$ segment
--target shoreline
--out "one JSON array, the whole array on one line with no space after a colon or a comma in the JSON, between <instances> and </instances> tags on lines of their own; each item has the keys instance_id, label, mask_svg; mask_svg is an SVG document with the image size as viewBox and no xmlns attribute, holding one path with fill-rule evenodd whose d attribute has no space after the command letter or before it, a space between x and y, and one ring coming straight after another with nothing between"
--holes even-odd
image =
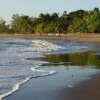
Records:
<instances>
[{"instance_id":1,"label":"shoreline","mask_svg":"<svg viewBox=\"0 0 100 100\"><path fill-rule=\"evenodd\" d=\"M65 87L64 91L61 92L65 94L67 93L67 98L66 95L63 96L63 94L61 94L61 99L58 98L57 100L74 100L75 99L75 100L78 100L79 99L79 100L82 100L81 97L83 96L84 93L83 90L86 91L88 90L88 91L86 95L88 94L88 92L91 92L92 90L90 89L91 87L89 87L87 86L87 84L89 84L89 86L91 86L91 84L90 83L92 83L93 84L93 82L95 83L96 82L97 83L99 80L100 79L100 75L99 75L99 78L96 78L97 79L92 81L92 77L93 77L93 80L95 76L93 76L91 77L91 80L88 80L88 81L83 81L74 87L72 87L69 90L68 87ZM13 36L9 35L9 37L8 36L7 37L5 36L4 38L26 38L29 39L30 38L30 39L33 39L33 37L32 36L34 36L34 35L30 35L30 37L28 37L28 35L24 35L23 34L22 35L20 34L20 35L12 35ZM55 39L63 39L63 38L67 40L66 37L61 37L59 38L59 37L53 37L53 39L55 38ZM85 98L85 97L87 97L87 96L84 96L84 99L83 100L92 100L92 99L89 99L89 98ZM43 37L43 39L46 38L46 39L52 39L52 37L48 38L47 37ZM90 94L89 97L94 94L89 93ZM87 87L85 88L86 90L84 90L84 88L83 87ZM93 100L98 100L98 99L93 99ZM97 41L93 41L93 42L97 42ZM67 91L65 91L65 89L67 89ZM80 97L77 99L78 96ZM37 38L37 37L34 37L34 38ZM74 37L70 39L73 39ZM78 40L75 38L75 40ZM97 74L97 77L98 77L98 74ZM96 91L98 87L95 90ZM99 90L98 90L98 93L99 93ZM83 84L85 83L86 85ZM96 94L97 92L95 92ZM7 98L9 98L8 96ZM6 100L6 98L4 100ZM38 37L41 38L41 37ZM70 99L67 99L70 98ZM16 36L18 36L16 37ZM100 86L98 85L98 86ZM77 92L77 91L79 91ZM95 94L95 95L97 95ZM99 37L100 38L100 37ZM99 42L99 41L98 42ZM91 82L92 81L92 82ZM86 83L85 82L86 82ZM100 83L99 84L100 84ZM95 86L95 85L94 85ZM81 88L82 87L82 88ZM88 87L88 88L87 88ZM88 88L89 88L89 89ZM83 90L82 90L83 89ZM82 91L82 92L81 91ZM86 93L86 92L85 92ZM94 92L93 92L94 93ZM13 95L13 94L12 94ZM13 100L13 99L12 100Z\"/></svg>"},{"instance_id":2,"label":"shoreline","mask_svg":"<svg viewBox=\"0 0 100 100\"><path fill-rule=\"evenodd\" d=\"M11 95L19 90L20 90L20 85L24 84L30 80L29 76L28 78L27 78L21 82L15 85L12 90L4 94L0 95L0 100L2 100L7 97Z\"/></svg>"},{"instance_id":3,"label":"shoreline","mask_svg":"<svg viewBox=\"0 0 100 100\"><path fill-rule=\"evenodd\" d=\"M84 89L84 87L82 87L82 86L86 86L86 84L91 85L89 84L91 82L91 80L94 81L95 84L95 81L93 80L94 78L97 80L96 82L98 81L97 79L100 78L100 74L97 74L95 73L95 74L92 74L92 76L91 75L90 76L87 76L89 79L86 79L75 84L75 87L70 87L70 86L68 86L68 84L65 83L67 82L67 79L64 78L67 75L66 73L66 70L63 69L64 70L64 73L65 75L62 77L60 72L58 74L52 75L47 77L33 78L26 83L21 86L19 91L16 91L16 93L14 93L4 98L2 100L22 100L22 97L24 100L33 100L34 97L34 100L40 100L43 99L43 100L99 100L99 99L95 99L93 98L93 99L91 99L89 97L91 97L91 93L94 93L95 91L93 92L93 91L91 91L91 89L88 90L88 92L90 91L90 92L88 96L89 96L87 99L87 96L84 97L84 99L82 99L81 94L83 96L83 94L82 94L83 92L82 92L79 90L81 86L83 90ZM100 88L98 88L98 96L100 97L100 95L99 95L99 90L100 90ZM95 96L97 96L97 94L96 94L97 92L95 93L96 95L95 96L93 95L92 96L96 97ZM100 83L97 84L100 86ZM62 78L64 81L62 82ZM95 77L98 77L98 78L95 78ZM84 83L87 83L84 85ZM45 83L45 81L47 82ZM41 85L40 83L42 83ZM57 85L56 83L58 83ZM98 75L99 75L99 78ZM75 95L74 95L75 92ZM99 81L100 82L100 80ZM50 86L48 87L48 86ZM88 89L87 87L86 87ZM59 77L60 76L60 77ZM96 87L97 88L97 87ZM86 92L87 93L87 92Z\"/></svg>"},{"instance_id":4,"label":"shoreline","mask_svg":"<svg viewBox=\"0 0 100 100\"><path fill-rule=\"evenodd\" d=\"M43 34L41 37L40 34L0 34L0 38L19 38L32 39L59 39L70 40L83 41L97 42L100 42L100 34L98 33L99 34L91 33L89 34L61 34L61 36L60 36L57 34L50 34L46 35L48 34Z\"/></svg>"}]
</instances>

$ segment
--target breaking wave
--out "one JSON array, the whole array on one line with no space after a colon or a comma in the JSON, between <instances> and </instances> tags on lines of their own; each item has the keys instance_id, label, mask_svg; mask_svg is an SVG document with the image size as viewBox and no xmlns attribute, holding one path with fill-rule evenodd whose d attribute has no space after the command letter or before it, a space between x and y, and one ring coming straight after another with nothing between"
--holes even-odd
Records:
<instances>
[{"instance_id":1,"label":"breaking wave","mask_svg":"<svg viewBox=\"0 0 100 100\"><path fill-rule=\"evenodd\" d=\"M33 57L39 57L44 55L44 53L49 53L54 51L58 51L65 48L61 46L55 44L55 45L44 40L33 40L15 39L0 39L0 100L6 96L7 96L18 90L20 85L26 82L31 78L41 77L51 75L57 73L54 71L49 71L41 70L37 69L43 64L48 62L27 60L25 59L29 57L35 58Z\"/></svg>"},{"instance_id":2,"label":"breaking wave","mask_svg":"<svg viewBox=\"0 0 100 100\"><path fill-rule=\"evenodd\" d=\"M43 56L44 54L53 53L61 51L71 52L71 50L74 51L80 50L81 49L86 48L88 47L78 46L60 45L56 43L53 43L49 41L43 40L34 40L16 39L0 39L0 100L6 96L7 96L18 90L19 90L20 85L26 82L31 78L41 77L56 74L56 72L54 71L39 70L39 66L40 68L42 64L46 64L47 62L42 61L28 60L25 58L34 58Z\"/></svg>"}]
</instances>

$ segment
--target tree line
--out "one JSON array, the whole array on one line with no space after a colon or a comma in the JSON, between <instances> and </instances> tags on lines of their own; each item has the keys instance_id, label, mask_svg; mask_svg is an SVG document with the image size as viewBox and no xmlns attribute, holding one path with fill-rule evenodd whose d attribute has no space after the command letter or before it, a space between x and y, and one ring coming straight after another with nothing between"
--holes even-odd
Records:
<instances>
[{"instance_id":1,"label":"tree line","mask_svg":"<svg viewBox=\"0 0 100 100\"><path fill-rule=\"evenodd\" d=\"M83 10L79 10L68 13L65 10L62 15L58 13L48 14L50 13L44 13L46 14L41 13L38 17L30 17L26 15L21 15L15 14L12 16L12 20L10 24L8 25L5 23L7 22L2 19L0 19L0 33L11 33L15 34L14 33L21 34L25 34L42 33L40 34L48 33L46 34L51 33L66 33L64 34L71 33L100 33L100 12L99 8L95 8L92 10L87 11Z\"/></svg>"}]
</instances>

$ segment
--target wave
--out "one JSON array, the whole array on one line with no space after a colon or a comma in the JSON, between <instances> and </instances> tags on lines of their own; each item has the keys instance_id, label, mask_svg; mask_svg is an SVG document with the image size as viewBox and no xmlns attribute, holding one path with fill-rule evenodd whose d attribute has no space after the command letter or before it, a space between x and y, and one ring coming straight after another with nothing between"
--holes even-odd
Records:
<instances>
[{"instance_id":1,"label":"wave","mask_svg":"<svg viewBox=\"0 0 100 100\"><path fill-rule=\"evenodd\" d=\"M33 40L15 39L3 39L2 42L1 47L3 48L1 52L0 50L0 80L2 81L2 85L0 84L1 89L0 96L0 100L5 97L9 95L18 90L19 90L20 85L25 83L26 82L31 78L42 77L52 75L57 73L58 72L51 70L53 71L39 70L39 66L40 68L42 64L46 64L47 62L40 61L30 60L25 59L28 58L35 58L43 56L44 54L48 54L53 53L60 51L60 52L64 50L69 52L74 51L81 50L79 49L84 49L87 47L79 46L69 46L64 45L62 46L56 43L52 43L45 40ZM2 94L2 88L3 84L8 85L10 84L12 86L12 90L11 88L10 91L8 89L7 92L6 89L6 87L4 92ZM71 87L70 85L69 87ZM6 93L4 93L5 91ZM1 43L1 40L0 42Z\"/></svg>"},{"instance_id":2,"label":"wave","mask_svg":"<svg viewBox=\"0 0 100 100\"><path fill-rule=\"evenodd\" d=\"M17 39L5 39L7 40L3 40L2 47L5 47L4 51L1 51L0 53L0 57L1 57L0 61L2 65L2 67L0 67L0 82L2 82L2 84L0 84L0 89L1 87L0 94L0 100L5 97L10 95L14 92L18 91L20 87L20 85L25 83L31 78L33 78L47 76L52 75L57 73L54 71L49 71L41 70L37 69L43 64L48 62L38 61L33 61L27 60L24 58L31 57L38 57L43 56L44 51L46 53L53 51L56 51L62 49L64 49L64 47L54 44L48 42L44 40L35 40L29 41ZM11 86L11 88L10 90L5 87L3 92L3 84L8 85L8 87ZM8 83L9 81L10 79L10 83ZM4 73L6 74L3 74Z\"/></svg>"},{"instance_id":3,"label":"wave","mask_svg":"<svg viewBox=\"0 0 100 100\"><path fill-rule=\"evenodd\" d=\"M52 70L52 71L39 70L35 68L31 68L31 69L34 73L34 70L36 72L40 72L45 74L41 74L40 76L37 77L47 76L52 75L57 73L57 72Z\"/></svg>"},{"instance_id":4,"label":"wave","mask_svg":"<svg viewBox=\"0 0 100 100\"><path fill-rule=\"evenodd\" d=\"M12 90L6 93L0 95L0 100L1 100L5 97L6 97L19 90L20 85L25 83L31 78L29 77L27 78L21 82L15 85Z\"/></svg>"},{"instance_id":5,"label":"wave","mask_svg":"<svg viewBox=\"0 0 100 100\"><path fill-rule=\"evenodd\" d=\"M18 83L14 86L12 90L4 94L1 94L0 96L0 100L1 100L5 97L6 97L19 90L20 89L20 85L24 84L25 83L31 79L29 78L42 77L52 75L58 73L55 71L50 71L40 70L36 69L40 67L38 66L34 68L32 68L30 69L34 72L39 72L44 73L44 74L37 76L32 77L34 76L30 77L28 77L24 80L23 81Z\"/></svg>"}]
</instances>

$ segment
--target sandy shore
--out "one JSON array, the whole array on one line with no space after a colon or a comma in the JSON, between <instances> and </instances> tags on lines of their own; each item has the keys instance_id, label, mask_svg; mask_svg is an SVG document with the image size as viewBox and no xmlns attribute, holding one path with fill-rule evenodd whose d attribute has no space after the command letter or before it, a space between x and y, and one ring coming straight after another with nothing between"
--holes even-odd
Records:
<instances>
[{"instance_id":1,"label":"sandy shore","mask_svg":"<svg viewBox=\"0 0 100 100\"><path fill-rule=\"evenodd\" d=\"M60 38L58 34L53 35L55 34L51 35L53 34L47 34L49 35L45 34L41 36L39 35L41 34L0 34L0 38L25 38L30 39L34 38L45 39L63 39L72 40L83 41L87 41L100 42L100 34L95 34L92 33L88 34L74 34L76 35L72 34L68 34L64 35L66 34L61 34Z\"/></svg>"},{"instance_id":2,"label":"sandy shore","mask_svg":"<svg viewBox=\"0 0 100 100\"><path fill-rule=\"evenodd\" d=\"M61 68L60 67L60 71L58 67L57 68L57 72L59 73L48 77L34 78L30 80L30 81L25 84L22 85L20 89L20 90L5 98L3 100L33 100L33 99L36 100L99 100L100 98L100 74L99 74L92 76L91 75L91 80L86 81L82 81L82 82L76 85L75 86L75 87L70 88L66 85L68 80L67 78L69 77L65 69Z\"/></svg>"},{"instance_id":3,"label":"sandy shore","mask_svg":"<svg viewBox=\"0 0 100 100\"><path fill-rule=\"evenodd\" d=\"M64 77L60 77L58 73L57 75L43 78L38 79L38 77L36 80L34 79L30 81L30 83L23 85L22 89L19 89L22 91L15 92L17 93L11 95L6 98L3 99L6 100L22 100L23 97L24 99L25 100L33 100L33 96L34 98L34 100L41 100L41 97L43 98L42 100L99 100L100 98L100 74L95 75L91 77L91 79L80 83L71 88L65 87L67 78L65 77L68 75L61 74L65 76ZM18 34L13 35L9 34L2 34L1 36L0 34L0 38L24 38L31 39L35 38L44 39L61 39L72 40L83 41L100 42L100 35L98 34L94 34L74 35L73 34L67 35L62 35L61 37L53 35L47 36L45 35L41 37L38 33L38 35L34 34L33 35L31 34L28 35ZM62 86L59 90L58 88L59 88L58 82L60 85L64 86L64 89ZM64 79L63 81L59 79ZM36 88L32 88L32 87L36 87ZM43 85L39 84L42 83ZM46 82L46 83L43 82L47 81ZM37 88L38 86L40 88ZM43 91L44 88L44 93ZM48 90L51 89L53 90ZM65 83L64 81L65 79ZM49 89L48 87L49 85ZM48 80L45 80L46 79ZM35 82L37 83L34 83ZM60 83L61 81L61 84Z\"/></svg>"},{"instance_id":4,"label":"sandy shore","mask_svg":"<svg viewBox=\"0 0 100 100\"><path fill-rule=\"evenodd\" d=\"M61 96L60 94L59 100L100 100L100 74L97 74L93 76L90 78L92 79L82 82L76 86L70 89L69 88L69 92L68 89L63 89L61 92Z\"/></svg>"}]
</instances>

